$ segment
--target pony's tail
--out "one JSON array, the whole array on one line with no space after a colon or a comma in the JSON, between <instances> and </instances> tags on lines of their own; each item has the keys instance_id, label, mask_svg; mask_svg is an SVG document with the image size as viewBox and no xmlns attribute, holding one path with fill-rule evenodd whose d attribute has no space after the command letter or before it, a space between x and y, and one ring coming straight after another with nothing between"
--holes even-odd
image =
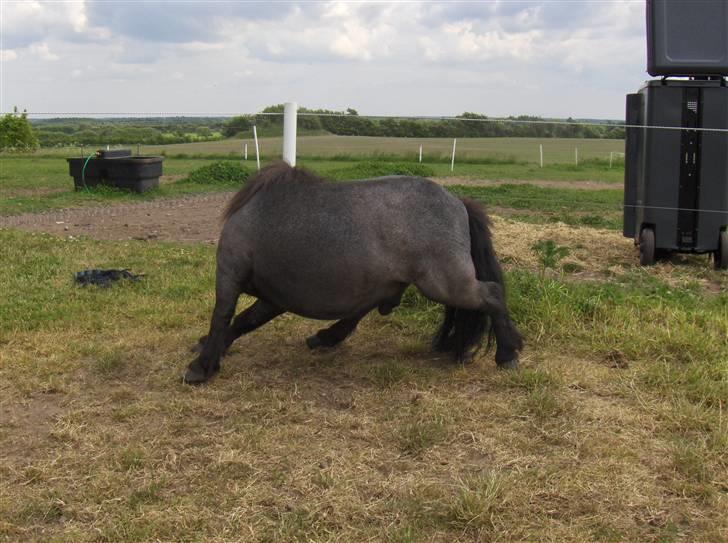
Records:
<instances>
[{"instance_id":1,"label":"pony's tail","mask_svg":"<svg viewBox=\"0 0 728 543\"><path fill-rule=\"evenodd\" d=\"M464 361L472 358L482 344L486 329L489 329L487 349L491 348L493 337L493 328L488 315L482 311L461 309L445 305L444 319L433 341L434 349L441 352L451 352L457 361ZM488 219L481 205L471 199L461 199L467 210L471 243L471 255L476 273L476 278L480 281L491 281L500 285L505 293L502 270L496 258L491 239Z\"/></svg>"}]
</instances>

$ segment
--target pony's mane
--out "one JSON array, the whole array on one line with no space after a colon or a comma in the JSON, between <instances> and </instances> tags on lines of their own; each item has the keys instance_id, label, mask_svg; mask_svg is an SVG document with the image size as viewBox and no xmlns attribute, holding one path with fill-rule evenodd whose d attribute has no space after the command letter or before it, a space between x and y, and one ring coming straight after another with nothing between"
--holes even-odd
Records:
<instances>
[{"instance_id":1,"label":"pony's mane","mask_svg":"<svg viewBox=\"0 0 728 543\"><path fill-rule=\"evenodd\" d=\"M280 184L294 183L317 184L326 180L303 168L296 167L292 167L285 162L280 161L265 167L248 179L244 186L235 194L229 202L223 213L222 220L225 221L231 217L234 213L246 205L253 197L257 193L271 183Z\"/></svg>"}]
</instances>

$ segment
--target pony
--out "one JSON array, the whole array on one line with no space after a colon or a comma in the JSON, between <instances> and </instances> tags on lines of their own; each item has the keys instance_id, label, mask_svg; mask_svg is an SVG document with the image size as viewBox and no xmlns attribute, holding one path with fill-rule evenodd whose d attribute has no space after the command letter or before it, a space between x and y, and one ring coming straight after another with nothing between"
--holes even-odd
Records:
<instances>
[{"instance_id":1,"label":"pony","mask_svg":"<svg viewBox=\"0 0 728 543\"><path fill-rule=\"evenodd\" d=\"M261 169L231 198L223 214L223 225L217 248L215 300L209 331L194 348L198 355L188 366L182 381L192 384L203 383L219 371L221 358L235 340L288 311L307 318L337 321L305 340L310 349L336 346L354 331L361 319L375 308L384 316L397 307L406 288L413 284L426 298L445 305L444 318L433 340L434 350L450 354L457 362L471 361L489 330L488 347L495 335L495 360L499 368L516 369L523 340L508 314L502 271L492 245L489 223L482 205L467 199L460 199L425 177L391 176L351 182L331 182L304 169L279 162ZM258 299L235 317L238 298L243 292Z\"/></svg>"}]
</instances>

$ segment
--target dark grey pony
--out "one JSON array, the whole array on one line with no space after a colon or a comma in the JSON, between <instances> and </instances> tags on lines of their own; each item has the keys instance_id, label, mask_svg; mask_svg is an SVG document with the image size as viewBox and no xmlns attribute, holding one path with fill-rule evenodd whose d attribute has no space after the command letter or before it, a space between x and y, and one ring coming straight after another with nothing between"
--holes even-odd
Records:
<instances>
[{"instance_id":1,"label":"dark grey pony","mask_svg":"<svg viewBox=\"0 0 728 543\"><path fill-rule=\"evenodd\" d=\"M225 212L217 253L216 300L208 335L200 340L199 355L189 366L183 380L189 383L203 383L219 370L221 357L237 338L252 331L286 311L314 319L338 321L305 340L310 348L335 346L346 338L366 314L375 308L385 315L398 305L407 285L414 284L425 297L445 305L445 318L434 340L435 350L452 353L456 360L466 361L481 344L489 321L497 344L495 359L499 367L516 368L523 342L507 311L502 273L493 251L487 219L482 208L473 201L459 199L428 179L416 177L387 177L348 183L329 183L305 170L278 163L257 172L231 200ZM256 302L233 319L238 297L242 292L257 298Z\"/></svg>"}]
</instances>

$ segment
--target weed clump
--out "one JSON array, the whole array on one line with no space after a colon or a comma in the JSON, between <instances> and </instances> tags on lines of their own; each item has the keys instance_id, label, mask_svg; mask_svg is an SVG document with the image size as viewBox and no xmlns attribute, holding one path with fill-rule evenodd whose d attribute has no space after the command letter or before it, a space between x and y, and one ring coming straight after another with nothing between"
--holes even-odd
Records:
<instances>
[{"instance_id":1,"label":"weed clump","mask_svg":"<svg viewBox=\"0 0 728 543\"><path fill-rule=\"evenodd\" d=\"M246 182L251 173L249 169L233 161L219 161L198 168L192 171L184 181L188 183L208 185L219 184L240 186Z\"/></svg>"},{"instance_id":2,"label":"weed clump","mask_svg":"<svg viewBox=\"0 0 728 543\"><path fill-rule=\"evenodd\" d=\"M534 244L531 248L538 258L540 266L540 276L543 278L546 269L555 269L560 261L562 259L570 254L570 250L564 246L559 246L552 240L540 240Z\"/></svg>"}]
</instances>

